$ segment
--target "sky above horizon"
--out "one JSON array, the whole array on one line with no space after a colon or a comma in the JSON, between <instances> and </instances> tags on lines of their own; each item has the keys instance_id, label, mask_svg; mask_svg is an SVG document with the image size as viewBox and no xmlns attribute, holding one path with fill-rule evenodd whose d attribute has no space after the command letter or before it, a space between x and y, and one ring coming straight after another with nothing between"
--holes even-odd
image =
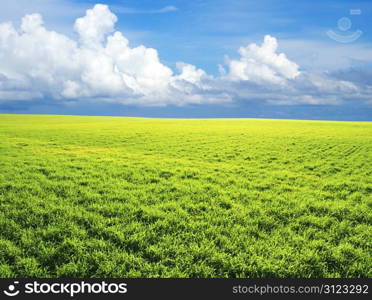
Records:
<instances>
[{"instance_id":1,"label":"sky above horizon","mask_svg":"<svg viewBox=\"0 0 372 300\"><path fill-rule=\"evenodd\" d=\"M2 0L0 14L0 113L78 114L83 115L109 115L190 118L246 117L372 121L372 1L330 0L319 1L233 0L159 1L141 0L94 1L86 0Z\"/></svg>"}]
</instances>

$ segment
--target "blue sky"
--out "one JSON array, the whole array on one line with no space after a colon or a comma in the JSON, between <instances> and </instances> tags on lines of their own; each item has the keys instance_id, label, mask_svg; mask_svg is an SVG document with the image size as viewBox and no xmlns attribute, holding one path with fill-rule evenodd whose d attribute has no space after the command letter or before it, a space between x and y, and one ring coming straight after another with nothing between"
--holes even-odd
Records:
<instances>
[{"instance_id":1,"label":"blue sky","mask_svg":"<svg viewBox=\"0 0 372 300\"><path fill-rule=\"evenodd\" d=\"M0 27L0 113L39 113L146 116L151 117L251 117L342 120L372 120L372 34L372 2L343 0L307 1L240 0L152 1L148 0L124 1L22 0L18 1L4 0L0 12L0 23L12 22L12 27L19 35L10 39L7 29ZM107 39L117 30L129 41L128 48L120 37L117 45L119 52L107 54ZM92 44L92 38L85 33L93 28L105 29L99 46ZM85 61L80 67L62 65L62 61L52 60L72 55L70 60ZM85 18L79 30L74 29L75 19L84 17L87 9L92 9L93 19ZM33 17L22 23L21 18L31 13L39 13L43 19L43 25ZM57 31L60 41L57 45L51 34L39 31L41 25L48 32ZM68 54L60 52L66 42L69 48L70 40L76 42ZM119 51L131 53L127 61L121 60ZM93 9L96 3L108 5L107 10ZM89 60L103 62L93 71ZM27 47L36 52L19 56ZM158 55L155 60L150 52L149 48L156 49ZM340 42L343 36L350 40L346 43ZM119 72L107 73L106 67ZM107 26L100 21L107 17ZM280 53L285 53L285 60L280 58ZM240 47L244 47L243 52L237 52ZM45 54L40 59L38 53Z\"/></svg>"}]
</instances>

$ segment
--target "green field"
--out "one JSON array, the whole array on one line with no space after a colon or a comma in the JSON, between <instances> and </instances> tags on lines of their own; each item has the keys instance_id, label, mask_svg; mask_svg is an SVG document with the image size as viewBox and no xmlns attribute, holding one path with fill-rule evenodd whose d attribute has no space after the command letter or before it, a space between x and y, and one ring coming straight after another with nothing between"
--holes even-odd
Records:
<instances>
[{"instance_id":1,"label":"green field","mask_svg":"<svg viewBox=\"0 0 372 300\"><path fill-rule=\"evenodd\" d=\"M243 119L219 119L199 120L23 115L0 115L0 277L278 277L372 277L371 239L372 201L371 169L372 123Z\"/></svg>"}]
</instances>

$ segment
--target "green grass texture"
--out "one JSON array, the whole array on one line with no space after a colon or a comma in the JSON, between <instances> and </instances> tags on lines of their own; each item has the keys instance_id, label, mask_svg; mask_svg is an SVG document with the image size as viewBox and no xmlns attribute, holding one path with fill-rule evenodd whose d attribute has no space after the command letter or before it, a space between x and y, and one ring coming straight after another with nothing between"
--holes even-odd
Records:
<instances>
[{"instance_id":1,"label":"green grass texture","mask_svg":"<svg viewBox=\"0 0 372 300\"><path fill-rule=\"evenodd\" d=\"M0 115L0 277L175 277L179 278L306 277L372 277L371 240L371 169L372 123L249 119L168 119L35 115Z\"/></svg>"}]
</instances>

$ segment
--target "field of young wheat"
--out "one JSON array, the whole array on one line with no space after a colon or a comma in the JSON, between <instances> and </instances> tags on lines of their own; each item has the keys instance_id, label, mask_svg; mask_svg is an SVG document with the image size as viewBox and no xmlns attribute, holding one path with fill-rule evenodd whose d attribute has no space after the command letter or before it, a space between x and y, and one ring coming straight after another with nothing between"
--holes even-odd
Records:
<instances>
[{"instance_id":1,"label":"field of young wheat","mask_svg":"<svg viewBox=\"0 0 372 300\"><path fill-rule=\"evenodd\" d=\"M372 193L371 177L372 123L243 119L201 119L197 120L29 115L0 115L0 277L281 277L371 277L372 264L371 251Z\"/></svg>"}]
</instances>

